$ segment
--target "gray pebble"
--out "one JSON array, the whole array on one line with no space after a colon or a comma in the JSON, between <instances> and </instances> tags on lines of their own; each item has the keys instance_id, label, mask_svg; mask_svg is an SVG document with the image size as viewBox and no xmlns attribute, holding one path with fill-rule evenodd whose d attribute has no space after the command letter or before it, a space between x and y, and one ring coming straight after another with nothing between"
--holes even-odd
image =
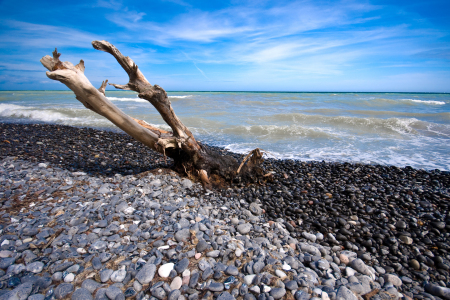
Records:
<instances>
[{"instance_id":1,"label":"gray pebble","mask_svg":"<svg viewBox=\"0 0 450 300\"><path fill-rule=\"evenodd\" d=\"M79 288L72 294L71 299L72 300L93 300L93 299L92 295L90 291L84 288Z\"/></svg>"}]
</instances>

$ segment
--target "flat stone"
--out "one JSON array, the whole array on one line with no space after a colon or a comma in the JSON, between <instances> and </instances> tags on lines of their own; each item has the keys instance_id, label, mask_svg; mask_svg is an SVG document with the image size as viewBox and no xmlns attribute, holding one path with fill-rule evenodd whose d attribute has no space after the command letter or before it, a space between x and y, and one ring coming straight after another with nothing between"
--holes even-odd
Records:
<instances>
[{"instance_id":1,"label":"flat stone","mask_svg":"<svg viewBox=\"0 0 450 300\"><path fill-rule=\"evenodd\" d=\"M0 261L0 269L7 269L10 265L14 264L15 260L15 258L5 257L7 258L1 258Z\"/></svg>"},{"instance_id":2,"label":"flat stone","mask_svg":"<svg viewBox=\"0 0 450 300\"><path fill-rule=\"evenodd\" d=\"M189 259L185 257L177 262L174 266L175 271L177 271L177 273L182 273L186 270L189 265Z\"/></svg>"},{"instance_id":3,"label":"flat stone","mask_svg":"<svg viewBox=\"0 0 450 300\"><path fill-rule=\"evenodd\" d=\"M159 287L155 289L154 289L151 294L152 296L157 298L158 299L162 300L166 298L167 293L166 292L163 288Z\"/></svg>"},{"instance_id":4,"label":"flat stone","mask_svg":"<svg viewBox=\"0 0 450 300\"><path fill-rule=\"evenodd\" d=\"M248 275L244 276L244 283L248 285L246 286L250 286L252 284L253 280L254 279L256 275L252 274L250 275Z\"/></svg>"},{"instance_id":5,"label":"flat stone","mask_svg":"<svg viewBox=\"0 0 450 300\"><path fill-rule=\"evenodd\" d=\"M106 289L106 295L111 299L115 299L119 294L123 294L122 290L117 287L118 286L112 285Z\"/></svg>"},{"instance_id":6,"label":"flat stone","mask_svg":"<svg viewBox=\"0 0 450 300\"><path fill-rule=\"evenodd\" d=\"M174 267L174 263L167 263L163 265L158 269L158 274L163 278L167 278Z\"/></svg>"},{"instance_id":7,"label":"flat stone","mask_svg":"<svg viewBox=\"0 0 450 300\"><path fill-rule=\"evenodd\" d=\"M224 286L223 283L219 282L211 282L211 283L208 288L210 291L215 292L220 292L224 290Z\"/></svg>"},{"instance_id":8,"label":"flat stone","mask_svg":"<svg viewBox=\"0 0 450 300\"><path fill-rule=\"evenodd\" d=\"M110 277L111 281L116 282L121 282L125 279L126 275L126 271L124 268L113 272Z\"/></svg>"},{"instance_id":9,"label":"flat stone","mask_svg":"<svg viewBox=\"0 0 450 300\"><path fill-rule=\"evenodd\" d=\"M110 278L112 274L114 271L110 269L105 269L101 271L100 272L100 278L101 282L107 282Z\"/></svg>"},{"instance_id":10,"label":"flat stone","mask_svg":"<svg viewBox=\"0 0 450 300\"><path fill-rule=\"evenodd\" d=\"M433 284L426 284L425 286L425 290L431 294L445 299L450 299L450 288L443 287Z\"/></svg>"},{"instance_id":11,"label":"flat stone","mask_svg":"<svg viewBox=\"0 0 450 300\"><path fill-rule=\"evenodd\" d=\"M190 238L190 232L188 228L185 228L180 230L175 233L175 239L179 242L185 242L189 240Z\"/></svg>"},{"instance_id":12,"label":"flat stone","mask_svg":"<svg viewBox=\"0 0 450 300\"><path fill-rule=\"evenodd\" d=\"M55 288L54 293L54 294L57 299L61 299L73 292L74 288L74 286L70 283L61 283Z\"/></svg>"},{"instance_id":13,"label":"flat stone","mask_svg":"<svg viewBox=\"0 0 450 300\"><path fill-rule=\"evenodd\" d=\"M383 277L383 278L386 284L388 282L393 284L394 286L398 286L398 287L402 285L402 281L398 276L391 274L385 274Z\"/></svg>"},{"instance_id":14,"label":"flat stone","mask_svg":"<svg viewBox=\"0 0 450 300\"><path fill-rule=\"evenodd\" d=\"M101 284L91 279L88 279L84 280L81 286L85 289L92 293L101 286Z\"/></svg>"},{"instance_id":15,"label":"flat stone","mask_svg":"<svg viewBox=\"0 0 450 300\"><path fill-rule=\"evenodd\" d=\"M32 291L33 287L33 285L31 282L27 282L19 285L14 289L8 293L9 295L9 297L5 297L5 299L12 299L17 300L15 299L22 300L26 300Z\"/></svg>"},{"instance_id":16,"label":"flat stone","mask_svg":"<svg viewBox=\"0 0 450 300\"><path fill-rule=\"evenodd\" d=\"M358 258L350 262L350 267L362 274L371 276L372 274L365 263L360 259Z\"/></svg>"},{"instance_id":17,"label":"flat stone","mask_svg":"<svg viewBox=\"0 0 450 300\"><path fill-rule=\"evenodd\" d=\"M218 300L234 300L237 299L228 292L223 292L215 299Z\"/></svg>"},{"instance_id":18,"label":"flat stone","mask_svg":"<svg viewBox=\"0 0 450 300\"><path fill-rule=\"evenodd\" d=\"M176 276L172 281L170 285L170 287L172 290L176 290L180 289L180 288L182 284L182 278L180 276Z\"/></svg>"},{"instance_id":19,"label":"flat stone","mask_svg":"<svg viewBox=\"0 0 450 300\"><path fill-rule=\"evenodd\" d=\"M314 243L316 240L317 239L316 235L309 233L306 232L302 232L302 236Z\"/></svg>"},{"instance_id":20,"label":"flat stone","mask_svg":"<svg viewBox=\"0 0 450 300\"><path fill-rule=\"evenodd\" d=\"M270 295L275 299L281 299L286 293L286 292L285 288L274 288L270 290Z\"/></svg>"},{"instance_id":21,"label":"flat stone","mask_svg":"<svg viewBox=\"0 0 450 300\"><path fill-rule=\"evenodd\" d=\"M252 225L248 223L243 223L245 224L241 224L237 226L237 230L240 234L244 235L250 232L250 231L252 227Z\"/></svg>"},{"instance_id":22,"label":"flat stone","mask_svg":"<svg viewBox=\"0 0 450 300\"><path fill-rule=\"evenodd\" d=\"M152 264L147 264L142 267L142 268L136 275L135 279L137 280L143 285L150 283L154 277L154 276L156 272L156 265Z\"/></svg>"},{"instance_id":23,"label":"flat stone","mask_svg":"<svg viewBox=\"0 0 450 300\"><path fill-rule=\"evenodd\" d=\"M200 239L196 246L196 252L201 253L211 247L205 240L201 239Z\"/></svg>"},{"instance_id":24,"label":"flat stone","mask_svg":"<svg viewBox=\"0 0 450 300\"><path fill-rule=\"evenodd\" d=\"M353 292L348 289L347 287L343 286L341 286L338 291L336 295L336 300L358 300L358 299Z\"/></svg>"},{"instance_id":25,"label":"flat stone","mask_svg":"<svg viewBox=\"0 0 450 300\"><path fill-rule=\"evenodd\" d=\"M74 281L75 277L76 276L72 273L67 274L64 278L64 282L69 283Z\"/></svg>"},{"instance_id":26,"label":"flat stone","mask_svg":"<svg viewBox=\"0 0 450 300\"><path fill-rule=\"evenodd\" d=\"M33 294L35 295L31 295L26 299L29 300L43 300L45 299L45 295L41 294Z\"/></svg>"},{"instance_id":27,"label":"flat stone","mask_svg":"<svg viewBox=\"0 0 450 300\"><path fill-rule=\"evenodd\" d=\"M209 252L205 255L208 257L212 257L215 258L219 257L220 253L220 250L214 250Z\"/></svg>"},{"instance_id":28,"label":"flat stone","mask_svg":"<svg viewBox=\"0 0 450 300\"><path fill-rule=\"evenodd\" d=\"M172 290L169 294L167 300L178 300L178 299L181 295L181 291L178 289L174 289L176 290Z\"/></svg>"},{"instance_id":29,"label":"flat stone","mask_svg":"<svg viewBox=\"0 0 450 300\"><path fill-rule=\"evenodd\" d=\"M84 288L79 288L72 294L71 299L72 300L93 300L93 299L92 295L90 291Z\"/></svg>"},{"instance_id":30,"label":"flat stone","mask_svg":"<svg viewBox=\"0 0 450 300\"><path fill-rule=\"evenodd\" d=\"M43 270L44 266L44 263L40 262L41 261L38 261L31 263L27 265L27 268L26 268L28 272L39 273Z\"/></svg>"},{"instance_id":31,"label":"flat stone","mask_svg":"<svg viewBox=\"0 0 450 300\"><path fill-rule=\"evenodd\" d=\"M237 267L230 265L230 267L229 265L225 271L225 274L229 275L233 275L235 276L239 274L239 271Z\"/></svg>"}]
</instances>

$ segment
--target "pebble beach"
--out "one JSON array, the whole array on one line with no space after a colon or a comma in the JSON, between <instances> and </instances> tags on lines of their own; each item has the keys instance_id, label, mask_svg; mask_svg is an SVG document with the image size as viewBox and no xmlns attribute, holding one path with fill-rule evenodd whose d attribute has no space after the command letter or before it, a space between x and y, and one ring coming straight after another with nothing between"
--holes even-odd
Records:
<instances>
[{"instance_id":1,"label":"pebble beach","mask_svg":"<svg viewBox=\"0 0 450 300\"><path fill-rule=\"evenodd\" d=\"M232 184L225 189L204 190L201 185L172 171L171 160L144 147L127 135L103 130L56 125L0 123L0 299L72 299L76 300L95 299L164 299L175 300L218 299L222 300L241 299L349 300L450 299L450 173L445 171L335 162L266 159L263 167L275 177L273 181L255 185ZM241 160L243 155L230 154Z\"/></svg>"}]
</instances>

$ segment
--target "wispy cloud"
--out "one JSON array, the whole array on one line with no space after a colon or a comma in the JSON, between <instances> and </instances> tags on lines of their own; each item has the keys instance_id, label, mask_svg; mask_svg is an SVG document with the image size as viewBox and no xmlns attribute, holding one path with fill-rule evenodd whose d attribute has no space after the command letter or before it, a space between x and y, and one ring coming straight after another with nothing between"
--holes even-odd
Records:
<instances>
[{"instance_id":1,"label":"wispy cloud","mask_svg":"<svg viewBox=\"0 0 450 300\"><path fill-rule=\"evenodd\" d=\"M105 39L115 44L124 54L133 58L143 71L150 72L149 76L170 84L180 81L203 85L193 89L223 89L227 82L240 82L249 89L262 83L277 83L279 87L295 90L299 81L306 84L315 78L329 85L334 82L363 84L357 80L341 78L380 76L400 74L407 68L416 74L415 78L423 78L438 70L450 70L449 30L444 26L437 26L421 13L420 8L372 4L370 0L315 1L307 0L269 2L265 1L213 2L193 4L183 0L158 0L149 5L140 1L112 0L99 0L95 2L61 5L56 16L54 11L40 10L33 18L29 18L32 13L22 16L19 10L10 15L0 12L2 27L0 34L0 74L22 70L31 74L40 68L35 50L64 47L63 58L75 62L82 57L85 61L90 78L98 81L107 77L120 82L128 79L112 57L91 50L91 40ZM402 78L413 78L412 77L390 77L406 84ZM171 76L176 76L178 80L170 80ZM213 85L223 81L223 86Z\"/></svg>"},{"instance_id":2,"label":"wispy cloud","mask_svg":"<svg viewBox=\"0 0 450 300\"><path fill-rule=\"evenodd\" d=\"M39 24L13 20L2 20L3 24L9 29L0 34L0 46L12 45L31 48L54 47L60 45L67 47L89 48L91 47L90 42L98 38L98 36L91 33L69 27Z\"/></svg>"}]
</instances>

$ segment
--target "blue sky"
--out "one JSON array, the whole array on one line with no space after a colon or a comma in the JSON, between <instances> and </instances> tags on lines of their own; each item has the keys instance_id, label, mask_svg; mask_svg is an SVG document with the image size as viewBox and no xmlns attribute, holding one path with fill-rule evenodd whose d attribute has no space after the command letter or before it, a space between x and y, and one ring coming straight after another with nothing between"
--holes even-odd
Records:
<instances>
[{"instance_id":1,"label":"blue sky","mask_svg":"<svg viewBox=\"0 0 450 300\"><path fill-rule=\"evenodd\" d=\"M0 4L0 90L35 89L65 89L64 85L47 78L39 59L52 52L56 46L62 54L61 59L77 63L82 58L85 62L87 76L97 88L104 79L123 85L128 81L125 73L110 55L93 49L90 41L104 39L116 45L122 53L131 57L152 84L158 84L169 91L374 91L401 92L450 92L450 0L432 1L394 1L185 1L181 0L145 1L96 0L86 1L20 1L2 0Z\"/></svg>"}]
</instances>

